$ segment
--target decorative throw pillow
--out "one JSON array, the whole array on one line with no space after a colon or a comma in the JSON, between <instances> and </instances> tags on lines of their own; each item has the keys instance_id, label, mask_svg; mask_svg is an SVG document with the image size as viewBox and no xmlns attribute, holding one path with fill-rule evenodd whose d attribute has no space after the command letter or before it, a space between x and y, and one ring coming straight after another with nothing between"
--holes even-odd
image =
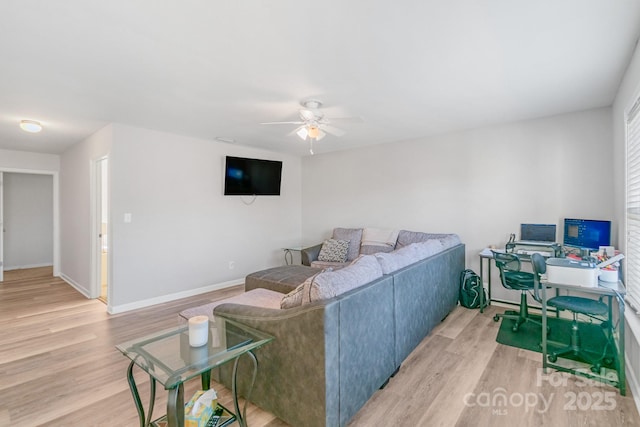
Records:
<instances>
[{"instance_id":1,"label":"decorative throw pillow","mask_svg":"<svg viewBox=\"0 0 640 427\"><path fill-rule=\"evenodd\" d=\"M323 242L318 258L319 261L340 262L345 262L347 258L347 254L349 247L349 241L345 240L328 239Z\"/></svg>"},{"instance_id":2,"label":"decorative throw pillow","mask_svg":"<svg viewBox=\"0 0 640 427\"><path fill-rule=\"evenodd\" d=\"M363 228L334 228L332 236L332 239L341 240L349 240L349 249L347 253L347 261L351 261L355 259L359 256L363 232Z\"/></svg>"}]
</instances>

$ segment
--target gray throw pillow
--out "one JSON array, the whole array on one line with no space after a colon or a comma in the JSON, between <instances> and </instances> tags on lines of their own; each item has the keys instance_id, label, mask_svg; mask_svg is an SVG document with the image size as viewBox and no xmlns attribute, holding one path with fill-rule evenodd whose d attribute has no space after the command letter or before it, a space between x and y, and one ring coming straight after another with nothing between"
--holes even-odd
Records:
<instances>
[{"instance_id":1,"label":"gray throw pillow","mask_svg":"<svg viewBox=\"0 0 640 427\"><path fill-rule=\"evenodd\" d=\"M318 258L319 261L339 262L345 262L347 259L347 254L349 247L349 240L344 240L328 239L323 242Z\"/></svg>"},{"instance_id":2,"label":"gray throw pillow","mask_svg":"<svg viewBox=\"0 0 640 427\"><path fill-rule=\"evenodd\" d=\"M347 261L351 261L357 258L360 254L360 248L363 232L363 228L334 228L332 238L338 240L349 240L349 249L347 255Z\"/></svg>"}]
</instances>

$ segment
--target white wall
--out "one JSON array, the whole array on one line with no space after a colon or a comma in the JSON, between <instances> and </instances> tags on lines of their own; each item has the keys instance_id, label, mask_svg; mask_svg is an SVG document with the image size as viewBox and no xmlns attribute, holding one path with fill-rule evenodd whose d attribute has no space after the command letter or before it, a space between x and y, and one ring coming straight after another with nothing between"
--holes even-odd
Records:
<instances>
[{"instance_id":1,"label":"white wall","mask_svg":"<svg viewBox=\"0 0 640 427\"><path fill-rule=\"evenodd\" d=\"M245 275L258 270L284 264L282 247L300 243L301 229L301 185L300 158L261 150L114 124L114 135L110 158L112 279L110 283L112 290L110 304L113 311L119 311L199 292L218 286L242 282ZM283 160L282 196L259 197L250 205L251 197L226 197L222 195L223 177L223 159L225 155ZM131 213L132 223L124 223L124 213ZM229 268L229 261L234 262L234 269Z\"/></svg>"},{"instance_id":2,"label":"white wall","mask_svg":"<svg viewBox=\"0 0 640 427\"><path fill-rule=\"evenodd\" d=\"M4 270L45 266L53 265L53 177L49 175L42 175L19 173L4 173L4 180L4 266Z\"/></svg>"},{"instance_id":3,"label":"white wall","mask_svg":"<svg viewBox=\"0 0 640 427\"><path fill-rule=\"evenodd\" d=\"M61 199L60 208L61 248L61 276L87 297L91 295L91 233L90 226L91 222L90 179L92 161L109 153L113 137L113 125L108 125L85 140L74 145L62 154L60 168L60 195Z\"/></svg>"},{"instance_id":4,"label":"white wall","mask_svg":"<svg viewBox=\"0 0 640 427\"><path fill-rule=\"evenodd\" d=\"M310 244L327 237L335 226L377 226L431 232L450 232L459 234L466 246L468 267L479 271L478 252L489 245L504 246L510 233L519 233L519 223L556 223L560 229L564 216L614 220L613 178L611 144L611 112L609 107L571 114L496 126L411 141L307 157L303 158L303 234ZM613 223L614 232L619 224ZM558 238L563 238L559 229Z\"/></svg>"},{"instance_id":5,"label":"white wall","mask_svg":"<svg viewBox=\"0 0 640 427\"><path fill-rule=\"evenodd\" d=\"M11 171L20 171L24 172L35 171L42 171L55 172L59 171L60 165L60 159L59 155L43 154L0 149L0 170Z\"/></svg>"}]
</instances>

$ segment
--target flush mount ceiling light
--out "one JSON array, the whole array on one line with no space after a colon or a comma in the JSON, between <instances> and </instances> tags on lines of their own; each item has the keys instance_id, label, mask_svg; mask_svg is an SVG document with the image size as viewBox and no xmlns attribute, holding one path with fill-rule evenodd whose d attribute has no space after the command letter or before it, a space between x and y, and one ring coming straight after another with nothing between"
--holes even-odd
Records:
<instances>
[{"instance_id":1,"label":"flush mount ceiling light","mask_svg":"<svg viewBox=\"0 0 640 427\"><path fill-rule=\"evenodd\" d=\"M21 120L20 125L21 129L22 129L27 132L33 133L37 133L41 131L42 130L42 126L39 121L27 120Z\"/></svg>"}]
</instances>

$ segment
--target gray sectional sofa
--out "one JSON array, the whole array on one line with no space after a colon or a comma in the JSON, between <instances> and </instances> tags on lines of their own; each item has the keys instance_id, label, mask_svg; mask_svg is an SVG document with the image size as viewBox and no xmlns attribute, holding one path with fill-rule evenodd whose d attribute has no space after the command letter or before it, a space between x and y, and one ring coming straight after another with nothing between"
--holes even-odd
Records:
<instances>
[{"instance_id":1,"label":"gray sectional sofa","mask_svg":"<svg viewBox=\"0 0 640 427\"><path fill-rule=\"evenodd\" d=\"M399 368L404 359L457 304L460 273L465 269L465 248L456 235L438 235L401 231L397 241L400 245L392 252L357 257L353 265L334 272L322 272L309 268L309 278L297 288L305 288L304 295L307 300L291 308L278 308L278 301L284 298L282 283L271 286L268 280L263 285L278 289L254 289L236 298L189 310L181 315L188 317L203 311L235 320L275 336L275 340L257 351L259 370L250 400L293 426L344 426L380 387L384 385ZM351 288L330 282L350 277L371 277L377 267L381 273L374 279ZM238 376L239 391L246 390L252 369L247 360L241 358ZM219 373L219 380L228 386L231 382L231 371L224 366ZM296 274L305 274L304 267L297 266ZM328 295L321 294L327 287L331 289ZM355 275L348 270L361 268ZM259 302L251 302L253 293Z\"/></svg>"}]
</instances>

